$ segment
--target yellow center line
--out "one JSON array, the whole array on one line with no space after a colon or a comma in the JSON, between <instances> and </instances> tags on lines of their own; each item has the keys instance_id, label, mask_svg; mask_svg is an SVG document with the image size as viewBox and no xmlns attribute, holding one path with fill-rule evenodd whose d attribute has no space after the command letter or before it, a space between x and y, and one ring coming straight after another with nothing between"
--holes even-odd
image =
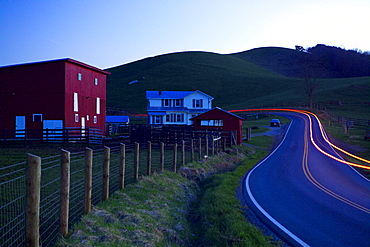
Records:
<instances>
[{"instance_id":1,"label":"yellow center line","mask_svg":"<svg viewBox=\"0 0 370 247\"><path fill-rule=\"evenodd\" d=\"M308 160L308 143L309 145L308 137L309 135L313 145L317 148L319 147L314 142L312 136L312 122L310 117L308 114L302 113L306 115L308 115L307 116L309 120L309 124L306 119L304 119L305 123L304 136L304 151L302 161L302 167L305 175L310 182L315 186L326 193L335 198L343 202L364 212L370 214L370 209L367 208L354 202L347 199L337 194L324 186L315 179L309 169ZM310 127L308 130L308 126Z\"/></svg>"}]
</instances>

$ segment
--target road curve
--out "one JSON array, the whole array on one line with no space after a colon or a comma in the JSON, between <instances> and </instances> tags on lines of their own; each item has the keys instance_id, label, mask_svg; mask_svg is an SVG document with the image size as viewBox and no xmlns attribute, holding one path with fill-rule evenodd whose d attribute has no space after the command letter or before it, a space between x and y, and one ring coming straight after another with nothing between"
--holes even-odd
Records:
<instances>
[{"instance_id":1,"label":"road curve","mask_svg":"<svg viewBox=\"0 0 370 247\"><path fill-rule=\"evenodd\" d=\"M288 243L294 246L370 246L370 182L348 165L340 162L340 157L325 140L325 134L321 130L316 118L307 114L289 112L281 114L289 117L292 121L282 142L272 153L249 172L244 181L244 196L249 207L267 226Z\"/></svg>"}]
</instances>

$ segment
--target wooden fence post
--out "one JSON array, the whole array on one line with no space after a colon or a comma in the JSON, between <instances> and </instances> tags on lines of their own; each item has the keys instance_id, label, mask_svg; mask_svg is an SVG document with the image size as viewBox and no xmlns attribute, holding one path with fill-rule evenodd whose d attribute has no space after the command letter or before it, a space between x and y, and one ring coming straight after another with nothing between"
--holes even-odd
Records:
<instances>
[{"instance_id":1,"label":"wooden fence post","mask_svg":"<svg viewBox=\"0 0 370 247\"><path fill-rule=\"evenodd\" d=\"M194 162L195 157L194 152L194 139L192 138L190 143L191 153L191 162Z\"/></svg>"},{"instance_id":2,"label":"wooden fence post","mask_svg":"<svg viewBox=\"0 0 370 247\"><path fill-rule=\"evenodd\" d=\"M125 186L125 162L126 158L125 153L125 144L121 143L120 146L120 166L119 170L120 178L120 189L123 189Z\"/></svg>"},{"instance_id":3,"label":"wooden fence post","mask_svg":"<svg viewBox=\"0 0 370 247\"><path fill-rule=\"evenodd\" d=\"M138 181L139 166L140 144L136 142L135 145L134 162L134 180L137 181Z\"/></svg>"},{"instance_id":4,"label":"wooden fence post","mask_svg":"<svg viewBox=\"0 0 370 247\"><path fill-rule=\"evenodd\" d=\"M152 144L149 140L148 142L147 153L147 175L150 176L151 174L151 166L152 160L151 162L152 152Z\"/></svg>"},{"instance_id":5,"label":"wooden fence post","mask_svg":"<svg viewBox=\"0 0 370 247\"><path fill-rule=\"evenodd\" d=\"M41 158L32 154L28 154L27 161L27 197L26 220L26 245L29 247L39 247L39 240L40 236L39 227L39 221L40 199L40 193L41 171Z\"/></svg>"},{"instance_id":6,"label":"wooden fence post","mask_svg":"<svg viewBox=\"0 0 370 247\"><path fill-rule=\"evenodd\" d=\"M161 171L163 174L164 170L164 165L165 161L164 156L165 155L164 152L165 151L164 147L164 143L162 141L160 144L160 159Z\"/></svg>"},{"instance_id":7,"label":"wooden fence post","mask_svg":"<svg viewBox=\"0 0 370 247\"><path fill-rule=\"evenodd\" d=\"M173 170L176 174L177 168L177 143L174 143L173 158Z\"/></svg>"},{"instance_id":8,"label":"wooden fence post","mask_svg":"<svg viewBox=\"0 0 370 247\"><path fill-rule=\"evenodd\" d=\"M202 158L202 140L199 136L199 140L198 138L199 142L198 144L199 156L199 160L203 159Z\"/></svg>"},{"instance_id":9,"label":"wooden fence post","mask_svg":"<svg viewBox=\"0 0 370 247\"><path fill-rule=\"evenodd\" d=\"M103 200L108 200L109 196L109 187L110 169L110 148L108 147L104 147L104 155L103 174Z\"/></svg>"},{"instance_id":10,"label":"wooden fence post","mask_svg":"<svg viewBox=\"0 0 370 247\"><path fill-rule=\"evenodd\" d=\"M182 167L186 166L185 165L186 160L185 162L186 155L185 151L186 153L185 147L186 143L185 145L185 140L182 140Z\"/></svg>"},{"instance_id":11,"label":"wooden fence post","mask_svg":"<svg viewBox=\"0 0 370 247\"><path fill-rule=\"evenodd\" d=\"M85 191L84 210L85 214L87 214L91 213L91 206L92 186L92 170L93 154L93 150L89 148L86 148L85 155Z\"/></svg>"},{"instance_id":12,"label":"wooden fence post","mask_svg":"<svg viewBox=\"0 0 370 247\"><path fill-rule=\"evenodd\" d=\"M215 155L215 141L213 136L212 139L212 155Z\"/></svg>"},{"instance_id":13,"label":"wooden fence post","mask_svg":"<svg viewBox=\"0 0 370 247\"><path fill-rule=\"evenodd\" d=\"M62 160L61 167L61 195L60 228L60 234L65 237L68 233L69 219L69 208L70 186L70 152L67 151L62 149L61 160Z\"/></svg>"},{"instance_id":14,"label":"wooden fence post","mask_svg":"<svg viewBox=\"0 0 370 247\"><path fill-rule=\"evenodd\" d=\"M205 139L205 143L206 141L205 146L205 150L206 148L205 152L207 157L209 156L209 145L208 141L209 139L208 134Z\"/></svg>"}]
</instances>

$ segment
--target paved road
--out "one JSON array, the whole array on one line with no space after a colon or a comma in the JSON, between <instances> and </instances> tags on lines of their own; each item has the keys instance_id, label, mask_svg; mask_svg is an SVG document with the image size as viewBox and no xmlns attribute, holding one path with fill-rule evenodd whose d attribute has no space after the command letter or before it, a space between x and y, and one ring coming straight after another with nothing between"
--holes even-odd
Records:
<instances>
[{"instance_id":1,"label":"paved road","mask_svg":"<svg viewBox=\"0 0 370 247\"><path fill-rule=\"evenodd\" d=\"M324 151L334 156L339 157L324 140L319 129L318 124L314 118L299 113L283 113L292 119L285 138L280 145L273 153L258 165L245 178L245 195L249 206L264 223L290 244L296 246L370 246L370 181L361 176L351 167L335 160L320 152L313 144L310 137L310 132L315 143ZM310 129L310 117L312 122L312 133Z\"/></svg>"}]
</instances>

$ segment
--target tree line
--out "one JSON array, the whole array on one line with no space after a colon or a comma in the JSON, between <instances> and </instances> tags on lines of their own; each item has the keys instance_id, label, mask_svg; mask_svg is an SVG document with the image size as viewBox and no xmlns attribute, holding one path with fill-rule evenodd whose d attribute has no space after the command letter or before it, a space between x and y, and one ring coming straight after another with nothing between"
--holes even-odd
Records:
<instances>
[{"instance_id":1,"label":"tree line","mask_svg":"<svg viewBox=\"0 0 370 247\"><path fill-rule=\"evenodd\" d=\"M308 53L310 58L308 60L306 56L304 63L310 62L311 68L316 68L319 73L318 77L337 77L341 78L358 77L370 76L370 52L368 51L363 52L359 49L354 49L348 50L338 47L333 46L329 46L322 44L317 44L316 46L305 49L301 46L296 46L296 50ZM326 75L321 73L326 70Z\"/></svg>"}]
</instances>

